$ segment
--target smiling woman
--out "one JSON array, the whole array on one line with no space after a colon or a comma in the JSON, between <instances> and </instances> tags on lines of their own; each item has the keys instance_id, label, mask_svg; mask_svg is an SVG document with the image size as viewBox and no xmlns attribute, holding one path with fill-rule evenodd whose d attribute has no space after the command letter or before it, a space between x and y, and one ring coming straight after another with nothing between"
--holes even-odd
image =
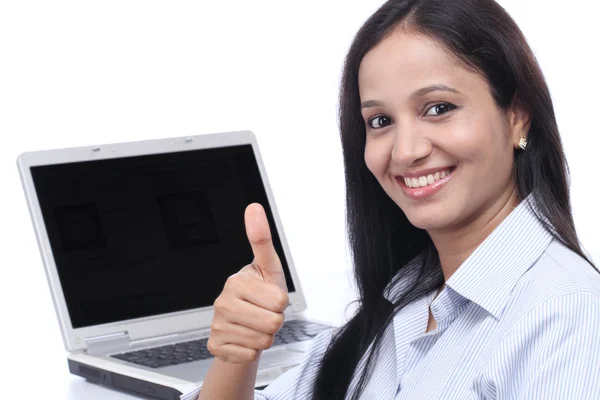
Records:
<instances>
[{"instance_id":1,"label":"smiling woman","mask_svg":"<svg viewBox=\"0 0 600 400\"><path fill-rule=\"evenodd\" d=\"M406 215L412 225L427 230L440 253L448 240L436 232L441 229L453 236L466 221L471 221L469 230L479 231L488 221L499 213L508 214L519 202L512 173L514 161L513 152L522 137L527 137L531 118L516 96L509 108L503 109L496 104L485 77L475 73L456 57L452 57L436 40L419 33L405 22L366 54L360 65L358 84L361 99L376 99L376 103L365 100L362 105L362 114L366 124L365 162L368 168L388 195ZM437 172L443 178L435 184Z\"/></svg>"},{"instance_id":2,"label":"smiling woman","mask_svg":"<svg viewBox=\"0 0 600 400\"><path fill-rule=\"evenodd\" d=\"M580 248L571 213L566 162L549 91L540 69L522 33L507 13L494 0L390 0L372 15L356 35L345 62L340 99L340 123L347 191L347 219L360 305L354 317L340 329L316 336L306 361L281 376L265 390L254 392L255 399L583 399L600 398L600 334L600 274ZM246 377L245 390L230 398L251 398L252 368L218 362L205 381L201 398L231 392L231 387L219 387L217 376ZM219 333L210 336L218 344Z\"/></svg>"}]
</instances>

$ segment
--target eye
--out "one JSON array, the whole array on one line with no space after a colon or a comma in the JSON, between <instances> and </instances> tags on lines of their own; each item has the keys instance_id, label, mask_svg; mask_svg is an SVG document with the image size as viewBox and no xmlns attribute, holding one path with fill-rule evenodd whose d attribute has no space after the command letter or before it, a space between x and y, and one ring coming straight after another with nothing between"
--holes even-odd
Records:
<instances>
[{"instance_id":1,"label":"eye","mask_svg":"<svg viewBox=\"0 0 600 400\"><path fill-rule=\"evenodd\" d=\"M384 116L376 116L378 117L371 118L368 122L368 124L371 128L376 129L380 129L390 124L392 120L388 117Z\"/></svg>"},{"instance_id":2,"label":"eye","mask_svg":"<svg viewBox=\"0 0 600 400\"><path fill-rule=\"evenodd\" d=\"M428 116L439 116L444 114L457 108L456 106L450 103L439 103L435 105L434 105L428 109L425 115ZM433 110L433 114L430 112Z\"/></svg>"}]
</instances>

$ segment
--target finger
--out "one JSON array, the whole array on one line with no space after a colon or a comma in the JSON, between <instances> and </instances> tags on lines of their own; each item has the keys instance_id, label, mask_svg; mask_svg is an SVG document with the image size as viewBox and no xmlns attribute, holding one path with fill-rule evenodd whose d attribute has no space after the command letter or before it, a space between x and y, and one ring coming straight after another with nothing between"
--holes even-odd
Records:
<instances>
[{"instance_id":1,"label":"finger","mask_svg":"<svg viewBox=\"0 0 600 400\"><path fill-rule=\"evenodd\" d=\"M274 248L270 229L266 215L262 206L257 203L253 203L246 208L245 219L246 232L254 255L254 264L259 267L266 277L275 274L282 274L283 270L278 256Z\"/></svg>"},{"instance_id":2,"label":"finger","mask_svg":"<svg viewBox=\"0 0 600 400\"><path fill-rule=\"evenodd\" d=\"M223 361L230 363L239 364L251 362L257 360L261 352L258 350L247 348L234 344L228 344L221 346L214 347L210 345L211 342L209 338L208 351L216 357Z\"/></svg>"},{"instance_id":3,"label":"finger","mask_svg":"<svg viewBox=\"0 0 600 400\"><path fill-rule=\"evenodd\" d=\"M221 314L226 321L242 325L254 330L270 334L276 333L282 326L284 319L284 313L276 313L262 308L240 299L235 298L228 302L228 305L224 306L221 305L219 299L215 302L215 311Z\"/></svg>"},{"instance_id":4,"label":"finger","mask_svg":"<svg viewBox=\"0 0 600 400\"><path fill-rule=\"evenodd\" d=\"M233 344L252 349L260 350L264 350L269 348L273 345L274 337L273 335L260 332L238 324L228 323L224 321L220 323L216 322L211 326L211 335L214 335L215 343L220 346L228 344Z\"/></svg>"},{"instance_id":5,"label":"finger","mask_svg":"<svg viewBox=\"0 0 600 400\"><path fill-rule=\"evenodd\" d=\"M277 285L259 280L254 275L246 273L244 269L243 270L229 278L225 285L225 290L230 290L234 295L240 299L245 300L257 306L273 312L280 313L284 311L289 306L289 295Z\"/></svg>"}]
</instances>

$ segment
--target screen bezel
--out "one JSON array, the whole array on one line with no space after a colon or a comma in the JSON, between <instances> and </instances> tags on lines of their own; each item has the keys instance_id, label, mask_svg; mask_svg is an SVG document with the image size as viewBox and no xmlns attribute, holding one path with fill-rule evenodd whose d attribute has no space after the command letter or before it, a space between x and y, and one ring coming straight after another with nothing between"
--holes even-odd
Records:
<instances>
[{"instance_id":1,"label":"screen bezel","mask_svg":"<svg viewBox=\"0 0 600 400\"><path fill-rule=\"evenodd\" d=\"M17 162L24 190L51 293L66 350L77 351L86 349L88 339L96 337L126 332L131 340L138 340L184 332L208 329L213 317L213 306L98 325L76 328L72 326L63 292L31 173L31 167L37 166L166 153L206 149L251 144L272 213L275 224L271 229L277 230L284 253L279 257L285 257L295 289L290 295L291 308L293 313L305 311L306 304L280 219L255 135L250 131L235 131L192 136L62 149L27 152L20 155Z\"/></svg>"}]
</instances>

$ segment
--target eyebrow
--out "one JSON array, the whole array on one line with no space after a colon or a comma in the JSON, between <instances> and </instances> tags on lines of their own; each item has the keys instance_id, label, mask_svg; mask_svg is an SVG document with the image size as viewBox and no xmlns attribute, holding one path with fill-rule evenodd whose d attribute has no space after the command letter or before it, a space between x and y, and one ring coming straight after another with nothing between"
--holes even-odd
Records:
<instances>
[{"instance_id":1,"label":"eyebrow","mask_svg":"<svg viewBox=\"0 0 600 400\"><path fill-rule=\"evenodd\" d=\"M434 84L417 90L410 95L410 98L413 99L423 96L431 92L438 91L442 91L460 94L461 92L454 88L441 84ZM361 103L361 109L373 107L384 106L383 102L376 100L368 100Z\"/></svg>"}]
</instances>

